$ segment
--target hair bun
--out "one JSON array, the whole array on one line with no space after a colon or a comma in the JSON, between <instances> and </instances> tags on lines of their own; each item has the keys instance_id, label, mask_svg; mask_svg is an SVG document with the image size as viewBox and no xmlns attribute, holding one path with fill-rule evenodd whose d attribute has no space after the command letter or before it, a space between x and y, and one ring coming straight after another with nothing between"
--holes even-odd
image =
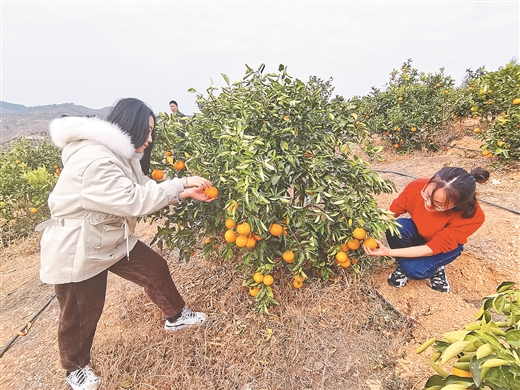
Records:
<instances>
[{"instance_id":1,"label":"hair bun","mask_svg":"<svg viewBox=\"0 0 520 390\"><path fill-rule=\"evenodd\" d=\"M474 177L477 183L481 184L487 182L490 176L490 173L486 170L480 167L476 167L478 168L473 169L470 174Z\"/></svg>"}]
</instances>

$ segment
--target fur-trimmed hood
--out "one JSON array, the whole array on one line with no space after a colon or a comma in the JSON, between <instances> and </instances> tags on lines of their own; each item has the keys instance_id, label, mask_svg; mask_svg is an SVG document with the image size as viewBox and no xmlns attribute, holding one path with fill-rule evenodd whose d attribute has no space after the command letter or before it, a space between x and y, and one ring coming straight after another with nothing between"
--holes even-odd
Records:
<instances>
[{"instance_id":1,"label":"fur-trimmed hood","mask_svg":"<svg viewBox=\"0 0 520 390\"><path fill-rule=\"evenodd\" d=\"M130 158L135 157L135 148L131 141L131 137L122 131L118 125L93 117L63 117L52 120L49 129L52 142L60 149L64 149L69 143L74 141L89 140L105 146L114 153L124 158Z\"/></svg>"}]
</instances>

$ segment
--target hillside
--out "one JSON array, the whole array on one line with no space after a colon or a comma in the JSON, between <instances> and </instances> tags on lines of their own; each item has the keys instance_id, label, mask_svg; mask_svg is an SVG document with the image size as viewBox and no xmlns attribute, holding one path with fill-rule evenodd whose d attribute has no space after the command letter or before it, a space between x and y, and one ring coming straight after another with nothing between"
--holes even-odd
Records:
<instances>
[{"instance_id":1,"label":"hillside","mask_svg":"<svg viewBox=\"0 0 520 390\"><path fill-rule=\"evenodd\" d=\"M27 137L32 135L45 136L48 129L49 122L55 118L64 115L69 115L96 116L100 118L106 118L111 107L106 107L99 109L93 109L72 103L55 104L49 105L27 107L27 106L0 101L1 123L1 134L0 143L3 144L12 140L23 136Z\"/></svg>"}]
</instances>

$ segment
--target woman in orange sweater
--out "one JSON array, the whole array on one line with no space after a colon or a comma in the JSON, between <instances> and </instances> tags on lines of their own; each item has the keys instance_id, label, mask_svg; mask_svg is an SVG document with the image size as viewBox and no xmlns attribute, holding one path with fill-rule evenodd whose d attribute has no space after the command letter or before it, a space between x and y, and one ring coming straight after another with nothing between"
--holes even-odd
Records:
<instances>
[{"instance_id":1,"label":"woman in orange sweater","mask_svg":"<svg viewBox=\"0 0 520 390\"><path fill-rule=\"evenodd\" d=\"M364 245L365 254L375 256L391 256L395 258L398 265L388 278L388 283L395 288L406 286L408 279L430 279L431 288L441 292L449 292L450 287L445 272L445 266L453 261L460 255L469 236L479 229L485 218L475 195L476 183L485 183L489 177L489 171L479 167L468 173L464 169L455 167L444 167L430 178L420 178L412 181L392 203L390 209L396 218L408 212L410 218L398 218L400 237L386 233L388 248L378 240L378 246L374 251Z\"/></svg>"}]
</instances>

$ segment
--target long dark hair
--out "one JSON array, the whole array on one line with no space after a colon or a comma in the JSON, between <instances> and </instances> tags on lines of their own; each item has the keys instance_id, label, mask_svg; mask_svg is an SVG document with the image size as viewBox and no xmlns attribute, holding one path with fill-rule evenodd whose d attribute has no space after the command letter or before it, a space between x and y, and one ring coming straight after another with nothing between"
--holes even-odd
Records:
<instances>
[{"instance_id":1,"label":"long dark hair","mask_svg":"<svg viewBox=\"0 0 520 390\"><path fill-rule=\"evenodd\" d=\"M149 133L149 121L150 115L156 124L156 118L151 108L139 99L133 98L125 98L118 101L107 117L107 121L116 124L126 133L131 137L131 141L135 148L142 146L145 142ZM143 173L148 174L150 167L151 151L153 147L153 141L145 150L141 162L141 166ZM154 137L154 132L152 132L152 140Z\"/></svg>"},{"instance_id":2,"label":"long dark hair","mask_svg":"<svg viewBox=\"0 0 520 390\"><path fill-rule=\"evenodd\" d=\"M456 167L445 167L440 170L428 181L436 186L431 193L432 198L437 189L444 188L446 196L445 203L455 205L450 211L459 212L463 218L470 218L474 216L477 208L476 191L476 183L484 183L488 180L490 175L488 171L480 167L475 168L469 173L464 169Z\"/></svg>"}]
</instances>

